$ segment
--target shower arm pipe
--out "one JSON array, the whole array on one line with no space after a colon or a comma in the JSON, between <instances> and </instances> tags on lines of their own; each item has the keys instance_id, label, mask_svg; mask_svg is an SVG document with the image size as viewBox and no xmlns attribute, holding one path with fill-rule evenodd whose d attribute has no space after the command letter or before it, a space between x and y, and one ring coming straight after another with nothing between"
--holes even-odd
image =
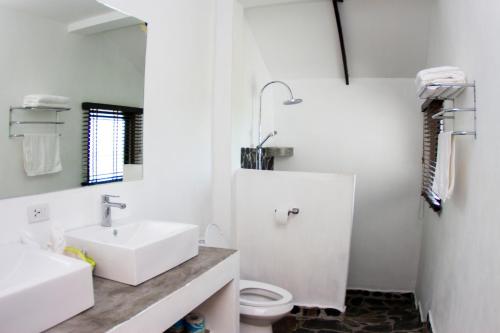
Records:
<instances>
[{"instance_id":1,"label":"shower arm pipe","mask_svg":"<svg viewBox=\"0 0 500 333\"><path fill-rule=\"evenodd\" d=\"M271 81L264 85L260 91L259 113L259 117L258 136L258 144L261 142L262 138L262 100L263 94L266 88L271 85L274 84L281 84L286 87L289 92L290 95L292 100L294 99L292 90L291 89L289 85L282 81L276 80L272 81Z\"/></svg>"}]
</instances>

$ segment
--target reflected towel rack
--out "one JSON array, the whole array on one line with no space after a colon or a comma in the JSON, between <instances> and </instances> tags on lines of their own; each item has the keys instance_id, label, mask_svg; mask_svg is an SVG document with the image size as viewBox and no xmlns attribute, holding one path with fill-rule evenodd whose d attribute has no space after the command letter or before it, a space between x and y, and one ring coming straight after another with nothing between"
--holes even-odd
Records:
<instances>
[{"instance_id":1,"label":"reflected towel rack","mask_svg":"<svg viewBox=\"0 0 500 333\"><path fill-rule=\"evenodd\" d=\"M469 108L459 108L454 106L450 108L444 108L439 112L432 116L433 119L444 120L455 120L455 113L469 112L473 112L474 131L453 131L451 135L457 135L461 136L470 135L477 138L476 100L476 83L475 81L471 83L453 84L439 84L441 83L430 84L424 87L418 96L420 97L428 95L425 99L451 100L454 105L455 99L464 91L468 88L473 88L473 100L474 106Z\"/></svg>"},{"instance_id":2,"label":"reflected towel rack","mask_svg":"<svg viewBox=\"0 0 500 333\"><path fill-rule=\"evenodd\" d=\"M24 137L24 134L12 134L12 125L55 125L55 130L57 134L58 131L58 125L62 125L66 123L59 120L59 112L68 111L72 108L62 107L34 107L14 106L9 107L9 138L15 138ZM51 111L56 113L55 121L33 121L13 120L13 114L12 116L14 110L35 111ZM62 134L58 133L59 137Z\"/></svg>"}]
</instances>

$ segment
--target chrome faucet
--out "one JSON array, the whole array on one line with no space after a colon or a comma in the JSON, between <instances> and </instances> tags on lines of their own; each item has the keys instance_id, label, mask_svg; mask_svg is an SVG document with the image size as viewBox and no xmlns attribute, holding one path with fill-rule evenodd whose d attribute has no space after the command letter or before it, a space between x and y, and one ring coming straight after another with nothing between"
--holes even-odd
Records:
<instances>
[{"instance_id":1,"label":"chrome faucet","mask_svg":"<svg viewBox=\"0 0 500 333\"><path fill-rule=\"evenodd\" d=\"M118 203L110 202L110 198L116 198L120 196L112 195L102 195L102 217L101 226L106 227L110 227L112 226L111 215L111 208L113 207L123 209L127 208L125 203Z\"/></svg>"},{"instance_id":2,"label":"chrome faucet","mask_svg":"<svg viewBox=\"0 0 500 333\"><path fill-rule=\"evenodd\" d=\"M257 164L256 166L258 170L262 170L263 168L263 146L266 142L268 140L272 137L276 135L277 135L277 131L275 129L274 131L270 133L258 144L256 148L257 150Z\"/></svg>"},{"instance_id":3,"label":"chrome faucet","mask_svg":"<svg viewBox=\"0 0 500 333\"><path fill-rule=\"evenodd\" d=\"M259 149L261 149L266 142L266 141L272 137L277 135L278 133L275 129L274 131L270 133L258 144L256 148Z\"/></svg>"}]
</instances>

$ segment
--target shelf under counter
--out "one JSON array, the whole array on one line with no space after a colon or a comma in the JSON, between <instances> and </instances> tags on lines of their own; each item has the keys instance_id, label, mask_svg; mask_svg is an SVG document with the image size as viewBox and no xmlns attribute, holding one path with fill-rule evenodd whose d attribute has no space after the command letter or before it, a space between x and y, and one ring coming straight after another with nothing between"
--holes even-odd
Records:
<instances>
[{"instance_id":1,"label":"shelf under counter","mask_svg":"<svg viewBox=\"0 0 500 333\"><path fill-rule=\"evenodd\" d=\"M95 306L69 319L46 331L50 333L62 333L77 332L81 333L116 332L162 332L193 310L203 305L207 301L217 304L221 309L207 313L207 323L212 323L217 327L219 320L216 316L221 312L224 316L220 321L225 326L220 329L220 333L237 331L239 323L239 253L234 250L204 247L200 247L199 255L192 259L135 287L94 276L94 284Z\"/></svg>"}]
</instances>

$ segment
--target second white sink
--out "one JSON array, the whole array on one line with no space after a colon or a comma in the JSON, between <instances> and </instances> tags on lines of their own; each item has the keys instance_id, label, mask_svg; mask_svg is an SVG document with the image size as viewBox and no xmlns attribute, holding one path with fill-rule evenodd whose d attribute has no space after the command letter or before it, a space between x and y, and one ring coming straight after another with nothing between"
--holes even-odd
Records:
<instances>
[{"instance_id":1,"label":"second white sink","mask_svg":"<svg viewBox=\"0 0 500 333\"><path fill-rule=\"evenodd\" d=\"M94 305L94 298L91 266L84 262L19 243L20 244L0 244L0 260L2 264L0 271L0 332L30 333L43 331L81 312Z\"/></svg>"},{"instance_id":2,"label":"second white sink","mask_svg":"<svg viewBox=\"0 0 500 333\"><path fill-rule=\"evenodd\" d=\"M96 261L95 275L120 282L135 286L164 272L198 255L198 245L199 231L197 225L149 220L114 222L112 227L92 226L76 229L66 233L67 244L83 250Z\"/></svg>"}]
</instances>

